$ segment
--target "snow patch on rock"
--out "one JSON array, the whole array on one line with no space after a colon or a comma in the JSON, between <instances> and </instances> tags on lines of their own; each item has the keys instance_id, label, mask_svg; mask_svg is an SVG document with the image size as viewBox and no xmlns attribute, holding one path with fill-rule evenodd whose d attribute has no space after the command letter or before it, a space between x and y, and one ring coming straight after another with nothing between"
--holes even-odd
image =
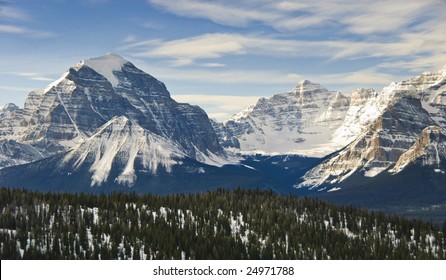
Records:
<instances>
[{"instance_id":1,"label":"snow patch on rock","mask_svg":"<svg viewBox=\"0 0 446 280\"><path fill-rule=\"evenodd\" d=\"M114 74L115 71L121 71L124 64L129 62L127 60L116 54L109 53L104 56L93 58L83 61L83 64L91 68L106 78L112 85L112 86L116 88L118 86L119 82L118 78Z\"/></svg>"}]
</instances>

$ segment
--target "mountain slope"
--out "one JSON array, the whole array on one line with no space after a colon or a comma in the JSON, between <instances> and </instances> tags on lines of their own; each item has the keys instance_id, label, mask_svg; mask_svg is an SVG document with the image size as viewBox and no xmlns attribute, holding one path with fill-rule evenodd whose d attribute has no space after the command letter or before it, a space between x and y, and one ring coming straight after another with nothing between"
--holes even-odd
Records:
<instances>
[{"instance_id":1,"label":"mountain slope","mask_svg":"<svg viewBox=\"0 0 446 280\"><path fill-rule=\"evenodd\" d=\"M173 100L164 84L118 55L109 54L83 61L73 66L57 80L48 85L45 89L32 91L27 97L23 110L11 104L0 109L0 184L6 186L71 191L102 187L99 191L110 191L130 187L139 187L144 193L150 187L158 192L166 192L195 174L198 181L197 186L187 183L185 187L203 189L222 180L232 168L235 174L254 174L253 179L262 177L249 168L235 166L222 170L221 174L215 170L226 164L239 162L239 158L227 155L220 145L207 115L201 108ZM210 184L200 173L217 173L217 179Z\"/></svg>"},{"instance_id":2,"label":"mountain slope","mask_svg":"<svg viewBox=\"0 0 446 280\"><path fill-rule=\"evenodd\" d=\"M12 140L32 146L45 156L54 155L63 152L84 141L96 133L100 127L117 116L124 116L134 123L153 134L179 144L186 155L195 159L216 155L224 158L225 154L217 139L206 113L201 108L187 104L174 102L164 84L153 77L145 73L123 58L113 54L109 54L104 56L84 61L72 67L57 80L49 85L45 89L31 92L26 100L24 109L16 109L0 120L0 140Z\"/></svg>"},{"instance_id":3,"label":"mountain slope","mask_svg":"<svg viewBox=\"0 0 446 280\"><path fill-rule=\"evenodd\" d=\"M444 124L445 115L443 110L446 104L442 97L446 89L446 71L442 70L436 73L425 73L415 78L392 84L384 89L378 94L364 92L362 95L352 93L352 107L355 104L354 100L365 96L365 101L361 101L362 106L350 108L343 124L336 133L340 135L344 132L345 138L353 137L353 141L344 148L305 174L302 181L297 184L297 188L308 188L321 191L336 190L342 187L344 181L351 176L356 175L363 177L373 177L384 171L393 167L404 153L416 142L425 128L431 126L440 126Z\"/></svg>"},{"instance_id":4,"label":"mountain slope","mask_svg":"<svg viewBox=\"0 0 446 280\"><path fill-rule=\"evenodd\" d=\"M405 153L401 155L394 167L389 171L392 173L399 173L410 165L417 163L421 164L423 166L429 166L433 167L435 172L444 174L446 171L441 169L441 166L446 165L446 135L445 130L437 126L429 126L422 131L421 135L414 145L408 149Z\"/></svg>"},{"instance_id":5,"label":"mountain slope","mask_svg":"<svg viewBox=\"0 0 446 280\"><path fill-rule=\"evenodd\" d=\"M145 171L156 174L158 168L164 168L167 172L171 172L171 165L178 163L171 158L175 157L184 157L184 153L179 146L145 130L138 125L131 122L128 118L122 116L114 118L101 127L97 133L87 140L70 150L67 155L63 158L62 167L70 166L74 170L78 170L82 165L87 165L92 175L91 182L91 186L100 185L107 181L113 164L119 164L124 166L118 177L114 178L118 183L132 186L136 179L135 170L135 164L139 163Z\"/></svg>"},{"instance_id":6,"label":"mountain slope","mask_svg":"<svg viewBox=\"0 0 446 280\"><path fill-rule=\"evenodd\" d=\"M16 110L20 108L16 105L12 103L9 103L2 106L0 106L0 117L3 118L8 113Z\"/></svg>"},{"instance_id":7,"label":"mountain slope","mask_svg":"<svg viewBox=\"0 0 446 280\"><path fill-rule=\"evenodd\" d=\"M443 129L437 126L429 126L422 131L421 135L407 151L400 156L396 164L387 172L383 172L373 177L364 177L358 173L352 175L340 184L341 189L335 192L323 193L317 193L318 197L338 203L351 204L391 213L400 213L404 215L418 217L429 220L434 220L439 223L443 223L446 197L446 135Z\"/></svg>"},{"instance_id":8,"label":"mountain slope","mask_svg":"<svg viewBox=\"0 0 446 280\"><path fill-rule=\"evenodd\" d=\"M319 85L303 79L291 92L274 95L270 98L261 98L256 104L236 115L231 119L220 124L213 124L221 143L230 148L237 148L243 153L285 154L290 153L309 154L323 156L343 146L337 143L327 146L334 131L343 120L349 105L349 99L338 92L330 91Z\"/></svg>"},{"instance_id":9,"label":"mountain slope","mask_svg":"<svg viewBox=\"0 0 446 280\"><path fill-rule=\"evenodd\" d=\"M323 185L322 189L326 188L325 184L334 185L340 183L353 174L359 172L368 177L372 177L387 169L396 162L403 153L413 145L423 129L428 126L436 124L422 107L419 100L408 96L404 96L395 101L395 103L389 106L384 113L369 126L368 129L350 144L327 160L311 170L304 177L304 182L300 183L298 187L305 187L314 188Z\"/></svg>"}]
</instances>

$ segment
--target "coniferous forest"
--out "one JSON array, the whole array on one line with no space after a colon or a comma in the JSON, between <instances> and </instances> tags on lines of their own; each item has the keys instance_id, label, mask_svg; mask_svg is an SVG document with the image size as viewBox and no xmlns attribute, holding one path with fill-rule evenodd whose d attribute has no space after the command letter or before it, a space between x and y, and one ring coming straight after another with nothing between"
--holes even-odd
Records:
<instances>
[{"instance_id":1,"label":"coniferous forest","mask_svg":"<svg viewBox=\"0 0 446 280\"><path fill-rule=\"evenodd\" d=\"M446 222L441 228L429 223L376 213L351 207L337 206L315 199L278 195L269 191L251 190L217 191L191 195L180 194L165 196L127 194L117 193L106 195L38 193L21 190L0 189L0 255L2 260L9 259L446 259L445 243Z\"/></svg>"}]
</instances>

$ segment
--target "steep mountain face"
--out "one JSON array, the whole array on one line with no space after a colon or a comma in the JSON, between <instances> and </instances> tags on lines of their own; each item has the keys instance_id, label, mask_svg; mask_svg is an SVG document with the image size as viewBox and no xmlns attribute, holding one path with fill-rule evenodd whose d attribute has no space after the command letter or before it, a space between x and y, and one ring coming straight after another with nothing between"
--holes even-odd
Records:
<instances>
[{"instance_id":1,"label":"steep mountain face","mask_svg":"<svg viewBox=\"0 0 446 280\"><path fill-rule=\"evenodd\" d=\"M3 124L0 128L0 168L10 166L21 164L37 160L43 158L43 155L32 146L28 144L18 142L12 139L12 135L14 131L20 123L17 119L21 118L23 111L17 105L10 103L0 107L0 122Z\"/></svg>"},{"instance_id":2,"label":"steep mountain face","mask_svg":"<svg viewBox=\"0 0 446 280\"><path fill-rule=\"evenodd\" d=\"M420 100L409 96L401 96L390 105L383 114L376 119L359 137L340 151L325 161L308 172L304 177L305 181L297 187L317 188L321 190L326 189L326 184L333 185L340 183L355 173L359 172L367 177L372 177L387 169L397 161L402 154L414 144L423 129L428 126L435 124L426 111L422 109Z\"/></svg>"},{"instance_id":3,"label":"steep mountain face","mask_svg":"<svg viewBox=\"0 0 446 280\"><path fill-rule=\"evenodd\" d=\"M191 167L184 163L189 157L187 151L180 143L153 133L124 116L114 118L105 124L91 137L69 150L56 164L60 170L70 170L74 173L80 170L88 170L92 188L113 180L118 185L133 186L140 181L138 177L145 173L156 177L161 173L172 174L173 167L184 165L188 168L190 173L205 173L205 169ZM221 166L231 162L210 152L206 153L196 150L196 161L213 166Z\"/></svg>"},{"instance_id":4,"label":"steep mountain face","mask_svg":"<svg viewBox=\"0 0 446 280\"><path fill-rule=\"evenodd\" d=\"M20 121L22 118L23 110L14 104L10 103L0 107L0 141L8 140L13 138L14 133L20 125Z\"/></svg>"},{"instance_id":5,"label":"steep mountain face","mask_svg":"<svg viewBox=\"0 0 446 280\"><path fill-rule=\"evenodd\" d=\"M436 126L429 126L424 129L415 144L408 149L405 153L400 156L396 164L390 171L392 173L398 173L411 165L418 163L424 166L429 166L434 168L434 172L445 173L446 171L441 169L441 167L446 165L446 131L440 127Z\"/></svg>"},{"instance_id":6,"label":"steep mountain face","mask_svg":"<svg viewBox=\"0 0 446 280\"><path fill-rule=\"evenodd\" d=\"M365 130L365 128L369 125L379 116L383 109L387 106L391 99L389 98L384 98L372 89L367 89L359 88L351 93L349 106L344 118L333 134L333 142L338 143L343 143L344 146L350 143Z\"/></svg>"},{"instance_id":7,"label":"steep mountain face","mask_svg":"<svg viewBox=\"0 0 446 280\"><path fill-rule=\"evenodd\" d=\"M428 111L431 117L442 127L446 127L446 67L437 72L426 72L417 77L407 80L397 84L391 85L393 91L412 95L421 100L423 108Z\"/></svg>"},{"instance_id":8,"label":"steep mountain face","mask_svg":"<svg viewBox=\"0 0 446 280\"><path fill-rule=\"evenodd\" d=\"M173 164L179 164L172 158L176 157L180 158L186 156L181 146L176 143L149 132L131 121L124 116L114 118L105 124L91 137L75 147L68 152L63 159L61 164L63 168L69 167L74 171L85 165L91 174L91 186L100 185L107 181L113 165L118 165L123 166L115 180L120 184L132 186L136 180L135 169L135 165L140 165L142 170L156 174L158 167L163 168L169 173Z\"/></svg>"},{"instance_id":9,"label":"steep mountain face","mask_svg":"<svg viewBox=\"0 0 446 280\"><path fill-rule=\"evenodd\" d=\"M64 180L58 180L68 174L75 173L92 187L115 181L117 185L132 186L139 182L137 177L146 173L154 175L160 172L171 173L173 165L181 165L182 161L194 161L216 166L221 166L230 162L225 152L218 142L216 135L206 113L201 108L184 103L178 103L172 99L164 84L121 57L113 54L108 54L104 56L83 61L72 67L58 79L42 90L32 91L27 98L23 110L12 104L0 108L0 169L16 165L30 163L40 159L45 159L40 163L31 165L16 172L27 172L38 178L39 174L34 174L36 165L44 169L54 177L63 176L53 182L64 185ZM10 179L15 182L20 180L14 176Z\"/></svg>"},{"instance_id":10,"label":"steep mountain face","mask_svg":"<svg viewBox=\"0 0 446 280\"><path fill-rule=\"evenodd\" d=\"M398 161L386 172L382 172L372 177L365 177L357 171L336 186L324 184L330 190L338 190L333 192L317 192L312 194L321 198L337 203L360 206L390 213L400 213L407 216L436 221L440 224L444 221L445 213L444 209L446 198L446 135L444 129L437 126L429 126L424 129L419 137L413 145L399 157ZM318 191L324 188L319 186Z\"/></svg>"},{"instance_id":11,"label":"steep mountain face","mask_svg":"<svg viewBox=\"0 0 446 280\"><path fill-rule=\"evenodd\" d=\"M335 130L342 122L349 107L349 99L338 92L329 91L321 86L305 80L299 83L293 90L287 93L277 94L269 98L261 98L256 104L236 115L231 119L221 124L214 124L215 129L219 136L220 142L225 146L231 148L237 148L246 153L263 153L272 154L277 153L281 154L292 153L308 154L320 156L327 154L342 146L338 143L330 143L333 145L327 145L330 141Z\"/></svg>"},{"instance_id":12,"label":"steep mountain face","mask_svg":"<svg viewBox=\"0 0 446 280\"><path fill-rule=\"evenodd\" d=\"M0 166L6 167L16 165L22 164L30 162L37 160L42 159L44 156L32 146L28 144L20 143L13 140L2 140L0 143Z\"/></svg>"},{"instance_id":13,"label":"steep mountain face","mask_svg":"<svg viewBox=\"0 0 446 280\"><path fill-rule=\"evenodd\" d=\"M338 190L344 181L351 176L358 176L373 177L393 167L393 172L397 174L408 159L413 157L414 153L408 151L422 135L423 129L432 126L444 127L445 121L444 109L446 105L444 97L446 89L446 71L442 70L436 73L425 73L418 77L396 84L394 83L387 87L379 94L372 92L353 92L351 100L351 106L346 116L344 123L335 133L341 137L353 140L350 144L305 174L303 181L296 185L299 188L307 188L317 190ZM359 105L355 107L355 100L359 101Z\"/></svg>"},{"instance_id":14,"label":"steep mountain face","mask_svg":"<svg viewBox=\"0 0 446 280\"><path fill-rule=\"evenodd\" d=\"M171 98L164 84L153 77L145 73L123 58L113 54L109 54L102 57L86 60L72 67L60 78L43 90L34 91L29 94L23 109L11 108L0 111L5 115L0 122L0 137L4 140L12 140L32 146L45 156L55 155L83 142L96 133L98 129L116 116L124 116L137 125L155 135L179 144L186 155L194 159L198 159L210 155L224 156L224 152L218 142L206 113L200 107L176 102Z\"/></svg>"}]
</instances>

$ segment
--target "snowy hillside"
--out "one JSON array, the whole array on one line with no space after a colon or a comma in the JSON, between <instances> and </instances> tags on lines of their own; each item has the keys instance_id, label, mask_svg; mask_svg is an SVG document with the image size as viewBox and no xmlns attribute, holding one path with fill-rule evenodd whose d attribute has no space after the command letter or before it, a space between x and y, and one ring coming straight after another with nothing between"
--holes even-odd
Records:
<instances>
[{"instance_id":1,"label":"snowy hillside","mask_svg":"<svg viewBox=\"0 0 446 280\"><path fill-rule=\"evenodd\" d=\"M243 153L250 154L255 153L278 154L298 154L314 156L323 156L341 147L346 143L336 143L331 141L333 133L342 122L349 107L349 99L339 92L329 91L323 87L304 79L293 89L287 93L277 94L269 98L262 98L254 105L221 124L213 125L219 135L220 141L229 148L238 148Z\"/></svg>"}]
</instances>

